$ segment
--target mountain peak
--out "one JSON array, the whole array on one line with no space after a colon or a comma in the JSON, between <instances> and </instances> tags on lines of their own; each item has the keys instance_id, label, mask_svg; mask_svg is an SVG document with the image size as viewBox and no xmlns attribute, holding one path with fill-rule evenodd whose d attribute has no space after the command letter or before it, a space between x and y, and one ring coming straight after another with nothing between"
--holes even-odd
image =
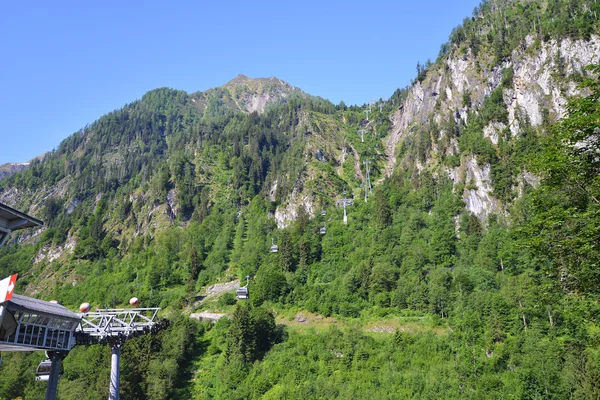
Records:
<instances>
[{"instance_id":1,"label":"mountain peak","mask_svg":"<svg viewBox=\"0 0 600 400\"><path fill-rule=\"evenodd\" d=\"M251 78L243 74L238 74L237 76L221 87L225 88L239 86L244 85L248 85L252 88L263 88L266 86L277 86L288 87L292 89L296 89L292 85L276 77L260 78Z\"/></svg>"},{"instance_id":2,"label":"mountain peak","mask_svg":"<svg viewBox=\"0 0 600 400\"><path fill-rule=\"evenodd\" d=\"M231 84L236 84L246 82L253 79L243 74L238 74L235 78L228 82L226 85Z\"/></svg>"},{"instance_id":3,"label":"mountain peak","mask_svg":"<svg viewBox=\"0 0 600 400\"><path fill-rule=\"evenodd\" d=\"M239 108L245 112L257 112L262 113L268 104L288 96L295 91L302 93L301 91L288 83L276 77L262 78L251 78L239 73L239 75L221 87L229 92Z\"/></svg>"}]
</instances>

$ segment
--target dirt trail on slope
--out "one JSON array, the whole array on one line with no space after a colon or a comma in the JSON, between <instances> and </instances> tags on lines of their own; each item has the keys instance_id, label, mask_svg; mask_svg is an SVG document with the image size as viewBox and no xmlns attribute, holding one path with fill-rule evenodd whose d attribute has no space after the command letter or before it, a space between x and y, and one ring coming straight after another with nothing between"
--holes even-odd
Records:
<instances>
[{"instance_id":1,"label":"dirt trail on slope","mask_svg":"<svg viewBox=\"0 0 600 400\"><path fill-rule=\"evenodd\" d=\"M356 149L350 143L350 148L351 148L354 154L354 166L355 174L359 176L362 181L364 179L363 176L360 166L360 156Z\"/></svg>"},{"instance_id":2,"label":"dirt trail on slope","mask_svg":"<svg viewBox=\"0 0 600 400\"><path fill-rule=\"evenodd\" d=\"M395 156L396 151L397 147L400 142L403 130L402 129L402 125L400 121L403 115L396 113L390 118L392 125L391 130L389 134L384 141L384 147L387 160L384 172L384 177L389 177L392 173L396 164L397 160Z\"/></svg>"},{"instance_id":3,"label":"dirt trail on slope","mask_svg":"<svg viewBox=\"0 0 600 400\"><path fill-rule=\"evenodd\" d=\"M397 142L393 139L391 134L384 142L384 147L387 158L383 177L378 180L377 183L381 183L385 178L389 177L392 173L396 164L396 160L395 153Z\"/></svg>"},{"instance_id":4,"label":"dirt trail on slope","mask_svg":"<svg viewBox=\"0 0 600 400\"><path fill-rule=\"evenodd\" d=\"M209 286L204 290L202 290L202 294L196 298L197 302L194 302L194 307L196 308L204 301L215 297L221 294L221 293L234 291L240 287L240 281L241 280L237 279L229 282L216 284Z\"/></svg>"},{"instance_id":5,"label":"dirt trail on slope","mask_svg":"<svg viewBox=\"0 0 600 400\"><path fill-rule=\"evenodd\" d=\"M240 286L240 281L241 280L238 279L228 282L209 286L206 290L206 294L205 299L211 298L216 296L222 293L232 291L238 289Z\"/></svg>"}]
</instances>

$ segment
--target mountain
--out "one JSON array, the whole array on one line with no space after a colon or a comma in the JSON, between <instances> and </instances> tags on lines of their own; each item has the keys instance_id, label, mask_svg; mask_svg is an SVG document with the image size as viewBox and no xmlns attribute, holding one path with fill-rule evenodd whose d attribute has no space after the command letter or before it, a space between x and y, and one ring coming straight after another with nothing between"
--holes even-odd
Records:
<instances>
[{"instance_id":1,"label":"mountain","mask_svg":"<svg viewBox=\"0 0 600 400\"><path fill-rule=\"evenodd\" d=\"M46 154L41 155L28 162L20 163L7 163L0 165L0 180L4 178L12 175L18 172L20 172L30 167L31 162L35 160L42 160Z\"/></svg>"},{"instance_id":2,"label":"mountain","mask_svg":"<svg viewBox=\"0 0 600 400\"><path fill-rule=\"evenodd\" d=\"M18 172L22 171L28 167L30 163L8 163L0 165L0 179L4 178Z\"/></svg>"},{"instance_id":3,"label":"mountain","mask_svg":"<svg viewBox=\"0 0 600 400\"><path fill-rule=\"evenodd\" d=\"M191 94L162 87L104 116L64 140L57 149L25 170L0 180L0 201L45 220L45 228L13 237L13 245L0 249L0 274L19 273L18 292L58 301L74 309L84 300L101 307L120 307L134 295L146 306L159 306L172 322L169 329L152 337L132 339L123 346L122 395L128 398L576 398L597 398L600 394L598 325L600 173L597 157L600 86L600 55L599 3L590 1L545 1L486 0L451 33L435 61L417 65L417 75L409 87L396 90L388 100L361 106L334 105L275 78L253 79L240 75L221 87ZM107 348L79 346L67 357L59 391L65 397L105 398L110 354ZM0 369L0 397L38 396L42 390L27 378L40 356L8 353ZM205 311L227 314L216 323L198 323L187 316ZM238 303L232 291L249 275L250 301Z\"/></svg>"}]
</instances>

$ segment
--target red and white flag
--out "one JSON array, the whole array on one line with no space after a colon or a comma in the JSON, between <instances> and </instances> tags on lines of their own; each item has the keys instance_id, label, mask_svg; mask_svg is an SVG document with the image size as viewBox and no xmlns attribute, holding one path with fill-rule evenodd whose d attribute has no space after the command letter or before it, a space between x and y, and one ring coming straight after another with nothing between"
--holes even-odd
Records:
<instances>
[{"instance_id":1,"label":"red and white flag","mask_svg":"<svg viewBox=\"0 0 600 400\"><path fill-rule=\"evenodd\" d=\"M0 303L8 301L12 298L18 274L14 274L0 281Z\"/></svg>"}]
</instances>

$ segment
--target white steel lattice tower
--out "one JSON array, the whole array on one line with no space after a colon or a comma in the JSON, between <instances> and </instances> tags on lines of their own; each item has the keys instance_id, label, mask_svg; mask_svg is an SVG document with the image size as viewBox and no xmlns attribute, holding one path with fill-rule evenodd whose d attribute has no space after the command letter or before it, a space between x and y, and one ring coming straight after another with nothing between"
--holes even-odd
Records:
<instances>
[{"instance_id":1,"label":"white steel lattice tower","mask_svg":"<svg viewBox=\"0 0 600 400\"><path fill-rule=\"evenodd\" d=\"M366 160L362 162L365 164L366 173L365 176L365 182L364 186L365 190L365 202L367 202L368 198L368 196L372 194L372 191L370 177L369 165L371 161Z\"/></svg>"},{"instance_id":2,"label":"white steel lattice tower","mask_svg":"<svg viewBox=\"0 0 600 400\"><path fill-rule=\"evenodd\" d=\"M361 136L361 142L364 142L364 134L368 132L368 131L364 129L360 129L359 131L358 129L358 132Z\"/></svg>"},{"instance_id":3,"label":"white steel lattice tower","mask_svg":"<svg viewBox=\"0 0 600 400\"><path fill-rule=\"evenodd\" d=\"M111 347L111 366L109 396L109 400L118 400L120 389L120 364L121 348L127 339L143 334L154 332L165 327L166 321L159 321L157 317L160 308L137 308L135 309L108 309L100 310L83 314L80 325L77 330L80 333L82 341L86 341L90 344L109 344Z\"/></svg>"}]
</instances>

